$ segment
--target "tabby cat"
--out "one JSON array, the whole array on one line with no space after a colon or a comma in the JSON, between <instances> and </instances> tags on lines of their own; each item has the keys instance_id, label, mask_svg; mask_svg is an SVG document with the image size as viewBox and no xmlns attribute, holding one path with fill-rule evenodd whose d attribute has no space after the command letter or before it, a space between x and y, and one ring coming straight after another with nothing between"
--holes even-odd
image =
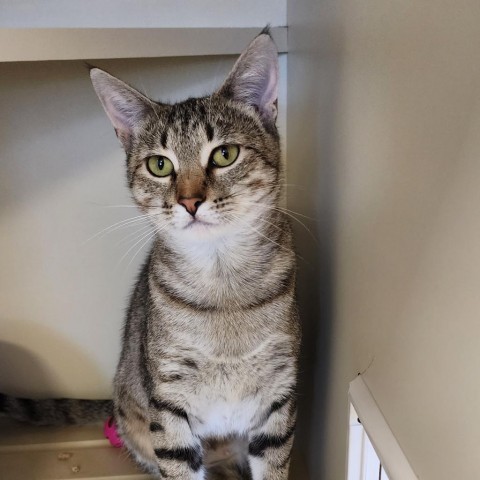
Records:
<instances>
[{"instance_id":1,"label":"tabby cat","mask_svg":"<svg viewBox=\"0 0 480 480\"><path fill-rule=\"evenodd\" d=\"M295 390L300 332L294 295L296 266L290 225L279 207L282 196L282 172L278 133L276 128L278 68L277 50L267 30L257 36L237 61L222 87L210 96L190 99L173 105L155 102L99 68L90 69L93 86L127 154L127 178L133 197L142 212L148 215L157 234L133 292L124 330L122 352L114 382L114 418L126 448L144 469L160 478L187 480L250 478L254 480L287 480L296 416ZM64 400L32 401L0 396L0 408L19 418L29 417L39 423L67 420L76 421L75 410L91 420L110 411L110 402ZM45 405L51 410L45 421Z\"/></svg>"}]
</instances>

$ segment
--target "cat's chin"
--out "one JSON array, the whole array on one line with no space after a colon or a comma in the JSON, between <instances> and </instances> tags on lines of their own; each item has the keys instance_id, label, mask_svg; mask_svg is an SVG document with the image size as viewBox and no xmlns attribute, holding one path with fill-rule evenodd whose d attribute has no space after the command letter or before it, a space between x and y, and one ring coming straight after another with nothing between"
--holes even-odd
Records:
<instances>
[{"instance_id":1,"label":"cat's chin","mask_svg":"<svg viewBox=\"0 0 480 480\"><path fill-rule=\"evenodd\" d=\"M222 226L216 223L210 222L204 220L198 219L194 219L181 228L180 234L185 237L190 238L193 240L198 239L206 239L214 237L218 235L221 230L223 230Z\"/></svg>"}]
</instances>

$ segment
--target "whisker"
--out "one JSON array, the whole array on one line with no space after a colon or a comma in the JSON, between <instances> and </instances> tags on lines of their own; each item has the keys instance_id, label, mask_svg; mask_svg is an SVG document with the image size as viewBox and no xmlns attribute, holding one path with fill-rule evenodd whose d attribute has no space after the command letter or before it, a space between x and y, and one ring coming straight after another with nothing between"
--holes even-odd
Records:
<instances>
[{"instance_id":1,"label":"whisker","mask_svg":"<svg viewBox=\"0 0 480 480\"><path fill-rule=\"evenodd\" d=\"M282 249L290 251L288 248L281 245L265 235L258 230L256 229L252 226L241 220L241 218L235 215L231 215L238 220L241 224L246 225L261 236L270 242Z\"/></svg>"},{"instance_id":2,"label":"whisker","mask_svg":"<svg viewBox=\"0 0 480 480\"><path fill-rule=\"evenodd\" d=\"M250 187L247 187L235 192L229 196L224 198L228 199L229 198L238 196L244 193L245 192L250 192L252 191ZM268 193L273 193L274 189L273 190L271 186L268 186L264 187L259 187L255 190L266 191L268 195Z\"/></svg>"},{"instance_id":3,"label":"whisker","mask_svg":"<svg viewBox=\"0 0 480 480\"><path fill-rule=\"evenodd\" d=\"M149 209L153 210L162 208L161 206L157 205L125 205L120 204L116 205L101 205L100 208L134 208L140 211L142 209Z\"/></svg>"},{"instance_id":4,"label":"whisker","mask_svg":"<svg viewBox=\"0 0 480 480\"><path fill-rule=\"evenodd\" d=\"M146 238L150 236L152 233L156 233L155 232L148 231L140 236L140 239L135 242L132 246L130 246L123 256L120 259L117 263L116 268L118 268L122 262L135 247Z\"/></svg>"},{"instance_id":5,"label":"whisker","mask_svg":"<svg viewBox=\"0 0 480 480\"><path fill-rule=\"evenodd\" d=\"M270 242L274 244L280 248L280 249L285 250L289 252L291 251L290 249L284 246L279 244L279 243L274 241L265 235L263 234L253 227L245 222L242 222L240 218L236 215L232 215L232 217L233 217L241 223L245 225ZM300 255L297 252L293 251L294 255L299 259L305 262L307 261Z\"/></svg>"},{"instance_id":6,"label":"whisker","mask_svg":"<svg viewBox=\"0 0 480 480\"><path fill-rule=\"evenodd\" d=\"M306 189L306 187L301 185L296 184L282 183L276 183L275 186L284 187L295 187L299 188ZM236 185L248 185L249 182L237 182Z\"/></svg>"},{"instance_id":7,"label":"whisker","mask_svg":"<svg viewBox=\"0 0 480 480\"><path fill-rule=\"evenodd\" d=\"M257 218L256 220L264 223L270 225L278 230L282 230L283 229L279 226L263 218ZM234 208L230 208L228 209L222 210L222 214L229 214L235 210Z\"/></svg>"},{"instance_id":8,"label":"whisker","mask_svg":"<svg viewBox=\"0 0 480 480\"><path fill-rule=\"evenodd\" d=\"M312 217L310 217L302 213L297 212L285 207L282 207L278 205L274 205L270 206L265 204L263 204L265 207L270 208L278 208L293 214L298 215L312 221L318 221L318 220ZM264 197L262 197L259 199L254 201L250 201L250 204L254 205L258 205L260 203L259 200ZM240 196L240 194L238 194L234 196Z\"/></svg>"},{"instance_id":9,"label":"whisker","mask_svg":"<svg viewBox=\"0 0 480 480\"><path fill-rule=\"evenodd\" d=\"M297 212L285 207L277 206L277 208L281 209L290 213L293 214L297 215L312 221L318 221L317 219L313 218L301 213Z\"/></svg>"},{"instance_id":10,"label":"whisker","mask_svg":"<svg viewBox=\"0 0 480 480\"><path fill-rule=\"evenodd\" d=\"M272 226L278 230L282 230L282 228L280 226L276 225L273 223L263 218L257 218L256 220Z\"/></svg>"},{"instance_id":11,"label":"whisker","mask_svg":"<svg viewBox=\"0 0 480 480\"><path fill-rule=\"evenodd\" d=\"M140 251L142 251L145 246L150 240L168 226L166 225L165 225L160 228L154 228L152 235L148 236L144 243L140 246L135 254L129 262L127 266L127 268L129 267L136 257Z\"/></svg>"},{"instance_id":12,"label":"whisker","mask_svg":"<svg viewBox=\"0 0 480 480\"><path fill-rule=\"evenodd\" d=\"M317 245L319 245L319 244L318 240L307 226L293 215L287 212L288 211L283 211L279 209L280 212L287 215L298 223L303 227L305 228L305 229L310 235Z\"/></svg>"},{"instance_id":13,"label":"whisker","mask_svg":"<svg viewBox=\"0 0 480 480\"><path fill-rule=\"evenodd\" d=\"M245 188L230 195L224 198L227 199L237 197L244 194L244 192L248 192L252 191L248 188ZM288 209L291 213L295 213L299 215L314 221L316 221L316 219L311 217L309 217L301 213L293 211L289 209ZM271 187L265 187L261 188L256 189L258 190L263 191L271 191ZM255 203L258 203L258 200L256 200Z\"/></svg>"},{"instance_id":14,"label":"whisker","mask_svg":"<svg viewBox=\"0 0 480 480\"><path fill-rule=\"evenodd\" d=\"M151 214L143 214L141 215L122 220L111 225L103 229L99 232L87 239L82 245L82 246L86 244L92 240L98 237L103 236L125 226L139 222L151 217Z\"/></svg>"},{"instance_id":15,"label":"whisker","mask_svg":"<svg viewBox=\"0 0 480 480\"><path fill-rule=\"evenodd\" d=\"M136 205L123 205L120 204L116 205L98 205L102 208L138 208L136 209L140 208Z\"/></svg>"},{"instance_id":16,"label":"whisker","mask_svg":"<svg viewBox=\"0 0 480 480\"><path fill-rule=\"evenodd\" d=\"M139 253L145 246L157 233L155 230L152 232L150 232L150 235L147 235L146 240L142 243L128 263L126 268L128 269L128 268L132 263L136 257Z\"/></svg>"},{"instance_id":17,"label":"whisker","mask_svg":"<svg viewBox=\"0 0 480 480\"><path fill-rule=\"evenodd\" d=\"M281 207L262 204L262 207L271 210L287 215L301 225L310 235L317 245L319 244L318 240L308 227L306 225L293 215L293 213L297 213ZM242 201L238 202L237 200L237 204L242 205L246 205L250 206L253 205L257 206L260 204L257 202ZM264 220L266 219L261 219Z\"/></svg>"},{"instance_id":18,"label":"whisker","mask_svg":"<svg viewBox=\"0 0 480 480\"><path fill-rule=\"evenodd\" d=\"M132 237L136 238L137 234L143 233L148 229L152 229L152 225L150 223L132 232L121 239L114 245L116 247L128 242L131 241Z\"/></svg>"},{"instance_id":19,"label":"whisker","mask_svg":"<svg viewBox=\"0 0 480 480\"><path fill-rule=\"evenodd\" d=\"M299 188L303 190L306 190L306 188L302 186L294 184L288 184L284 183L286 184L277 184L273 186L271 185L266 185L263 187L257 187L256 190L267 190L273 192L277 186L282 187L288 187L293 186ZM251 192L252 190L248 183L240 182L239 182L235 185L246 185L246 187L238 191L237 191L225 198L234 197L244 192Z\"/></svg>"}]
</instances>

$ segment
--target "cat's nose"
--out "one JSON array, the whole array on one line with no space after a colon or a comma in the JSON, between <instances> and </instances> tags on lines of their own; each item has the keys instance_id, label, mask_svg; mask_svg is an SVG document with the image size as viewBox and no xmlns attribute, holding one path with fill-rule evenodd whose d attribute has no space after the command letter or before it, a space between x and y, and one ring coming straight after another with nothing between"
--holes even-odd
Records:
<instances>
[{"instance_id":1,"label":"cat's nose","mask_svg":"<svg viewBox=\"0 0 480 480\"><path fill-rule=\"evenodd\" d=\"M178 199L178 203L184 206L187 211L190 215L195 216L199 206L203 203L204 199L205 198L196 197L192 197L194 198L180 198Z\"/></svg>"}]
</instances>

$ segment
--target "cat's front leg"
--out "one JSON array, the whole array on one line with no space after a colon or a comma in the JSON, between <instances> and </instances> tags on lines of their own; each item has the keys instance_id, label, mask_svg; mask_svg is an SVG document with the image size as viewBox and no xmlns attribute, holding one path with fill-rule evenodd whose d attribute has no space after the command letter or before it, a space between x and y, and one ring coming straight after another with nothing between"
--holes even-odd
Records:
<instances>
[{"instance_id":1,"label":"cat's front leg","mask_svg":"<svg viewBox=\"0 0 480 480\"><path fill-rule=\"evenodd\" d=\"M155 454L160 478L166 478L174 480L204 480L205 474L202 458L202 451L200 440L192 434L187 413L183 408L171 401L154 396L150 401L149 413L150 421L149 427L152 444Z\"/></svg>"},{"instance_id":2,"label":"cat's front leg","mask_svg":"<svg viewBox=\"0 0 480 480\"><path fill-rule=\"evenodd\" d=\"M268 412L260 426L252 431L249 436L249 459L253 480L287 480L289 468L291 451L294 436L296 413L296 406L294 397L278 402L274 402L270 407Z\"/></svg>"}]
</instances>

